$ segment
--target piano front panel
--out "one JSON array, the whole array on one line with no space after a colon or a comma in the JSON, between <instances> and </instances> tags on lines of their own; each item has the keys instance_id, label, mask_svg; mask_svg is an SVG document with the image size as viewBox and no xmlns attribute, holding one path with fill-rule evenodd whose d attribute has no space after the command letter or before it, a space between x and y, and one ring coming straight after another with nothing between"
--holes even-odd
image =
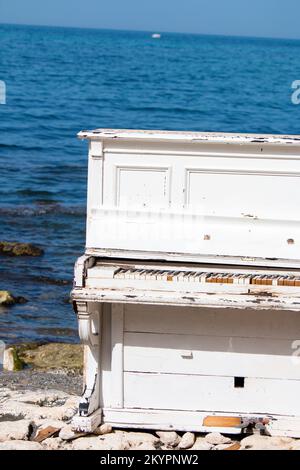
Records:
<instances>
[{"instance_id":1,"label":"piano front panel","mask_svg":"<svg viewBox=\"0 0 300 470\"><path fill-rule=\"evenodd\" d=\"M244 311L229 309L225 312L218 309L202 309L171 307L159 307L136 305L124 305L123 359L124 369L124 408L191 410L211 410L229 412L300 414L300 405L297 397L300 390L300 373L299 360L295 355L295 332L300 330L300 315L294 312L262 312L248 310ZM235 377L243 378L243 387L236 385ZM285 396L285 400L278 400L279 395Z\"/></svg>"},{"instance_id":2,"label":"piano front panel","mask_svg":"<svg viewBox=\"0 0 300 470\"><path fill-rule=\"evenodd\" d=\"M247 147L240 146L239 153L229 145L210 146L196 143L176 152L165 141L160 150L158 144L154 149L148 141L130 143L110 142L108 149L104 144L102 169L98 184L103 186L101 204L91 201L88 206L87 249L106 250L108 254L114 251L125 257L134 257L134 253L146 254L150 258L176 258L201 260L205 257L211 257L217 262L223 262L225 257L237 257L240 264L246 263L245 259L264 259L265 265L271 264L276 265L276 260L286 259L293 263L299 263L300 224L298 210L300 203L299 181L300 171L300 156L286 146L276 150L256 145L252 151ZM93 193L96 180L94 176L89 183L89 193ZM99 164L99 157L94 160L91 155L91 174L94 165ZM94 171L99 174L98 165Z\"/></svg>"},{"instance_id":3,"label":"piano front panel","mask_svg":"<svg viewBox=\"0 0 300 470\"><path fill-rule=\"evenodd\" d=\"M124 403L125 408L148 410L177 410L212 413L217 415L221 413L264 414L294 416L300 416L300 407L298 398L300 391L300 381L291 381L263 379L253 379L249 378L245 380L245 388L233 388L233 378L227 377L180 375L150 373L140 374L131 372L124 375L125 398Z\"/></svg>"}]
</instances>

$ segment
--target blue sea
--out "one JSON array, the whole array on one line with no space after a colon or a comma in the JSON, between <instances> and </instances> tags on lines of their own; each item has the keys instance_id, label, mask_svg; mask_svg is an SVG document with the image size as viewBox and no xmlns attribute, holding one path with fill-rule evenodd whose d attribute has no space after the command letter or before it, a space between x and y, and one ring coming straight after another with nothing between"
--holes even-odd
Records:
<instances>
[{"instance_id":1,"label":"blue sea","mask_svg":"<svg viewBox=\"0 0 300 470\"><path fill-rule=\"evenodd\" d=\"M150 32L139 32L0 25L0 80L5 81L7 90L6 103L0 106L0 240L33 242L45 250L44 256L37 258L0 257L0 290L9 289L13 294L27 297L28 303L0 309L0 339L10 343L29 341L78 341L76 319L68 299L72 283L74 261L84 251L87 162L87 144L77 140L76 133L81 130L99 127L300 134L300 107L291 103L292 81L300 79L300 41L162 33L161 39L152 39Z\"/></svg>"}]
</instances>

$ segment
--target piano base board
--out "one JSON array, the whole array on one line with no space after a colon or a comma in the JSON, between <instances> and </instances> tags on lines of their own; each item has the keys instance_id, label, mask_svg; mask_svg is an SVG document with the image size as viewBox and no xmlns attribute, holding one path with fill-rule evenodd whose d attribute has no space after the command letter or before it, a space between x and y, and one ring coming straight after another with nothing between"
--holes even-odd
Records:
<instances>
[{"instance_id":1,"label":"piano base board","mask_svg":"<svg viewBox=\"0 0 300 470\"><path fill-rule=\"evenodd\" d=\"M268 435L273 436L285 436L289 437L300 438L300 417L279 415L270 417L262 414L249 414L221 413L217 411L192 412L176 410L122 409L105 408L102 410L103 416L103 423L108 423L114 428L152 429L156 430L205 433L218 432L226 434L233 434L237 435L244 432L248 424L254 428L256 423L261 423L259 427ZM204 425L208 418L214 417L216 424L219 420L220 425L216 426ZM240 418L241 426L231 426L226 424L234 419L232 418Z\"/></svg>"},{"instance_id":2,"label":"piano base board","mask_svg":"<svg viewBox=\"0 0 300 470\"><path fill-rule=\"evenodd\" d=\"M92 433L101 423L102 415L102 411L100 408L96 410L90 415L88 416L81 416L77 415L73 417L72 422L72 427L73 431L83 433L88 433L86 434Z\"/></svg>"}]
</instances>

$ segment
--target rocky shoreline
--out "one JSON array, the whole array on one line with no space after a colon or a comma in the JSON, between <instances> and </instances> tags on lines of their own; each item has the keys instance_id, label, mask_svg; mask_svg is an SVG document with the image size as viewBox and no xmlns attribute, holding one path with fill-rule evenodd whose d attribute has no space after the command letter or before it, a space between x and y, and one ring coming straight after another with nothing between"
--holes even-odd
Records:
<instances>
[{"instance_id":1,"label":"rocky shoreline","mask_svg":"<svg viewBox=\"0 0 300 470\"><path fill-rule=\"evenodd\" d=\"M78 396L60 390L46 389L37 389L37 390L7 387L3 386L3 376L0 392L0 450L124 450L154 450L158 451L171 450L283 450L300 450L300 440L284 437L272 437L255 434L251 435L225 436L219 433L197 434L190 432L160 431L144 431L128 429L114 429L108 424L103 424L95 430L93 434L86 435L81 433L75 433L72 429L71 420L77 410ZM45 388L50 384L44 383ZM18 377L20 372L15 373Z\"/></svg>"},{"instance_id":2,"label":"rocky shoreline","mask_svg":"<svg viewBox=\"0 0 300 470\"><path fill-rule=\"evenodd\" d=\"M52 343L44 345L19 345L12 348L23 363L23 369L18 371L0 371L0 450L104 450L189 450L300 450L300 440L284 437L271 437L258 434L226 436L216 433L202 434L189 432L132 430L126 429L114 429L108 424L103 424L92 434L75 433L72 429L71 420L76 412L82 388L82 347L78 345Z\"/></svg>"},{"instance_id":3,"label":"rocky shoreline","mask_svg":"<svg viewBox=\"0 0 300 470\"><path fill-rule=\"evenodd\" d=\"M300 440L284 437L271 437L258 434L226 436L216 433L202 434L189 432L132 430L126 429L114 429L108 424L103 424L92 434L75 433L72 429L71 420L76 412L82 388L82 346L77 344L50 343L41 345L28 343L11 347L5 351L12 350L22 364L21 370L5 370L0 372L0 450L28 449L33 450L137 450L232 450L300 450Z\"/></svg>"},{"instance_id":4,"label":"rocky shoreline","mask_svg":"<svg viewBox=\"0 0 300 470\"><path fill-rule=\"evenodd\" d=\"M3 357L3 369L10 372L29 369L47 372L54 370L55 371L61 371L69 375L74 374L82 373L83 369L83 346L79 344L65 343L20 343L22 344L11 345L5 349Z\"/></svg>"}]
</instances>

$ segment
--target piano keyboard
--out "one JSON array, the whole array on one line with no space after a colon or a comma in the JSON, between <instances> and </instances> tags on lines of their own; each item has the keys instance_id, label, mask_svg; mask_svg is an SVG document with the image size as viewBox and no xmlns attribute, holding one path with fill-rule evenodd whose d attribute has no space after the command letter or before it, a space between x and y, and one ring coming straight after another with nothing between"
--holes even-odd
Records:
<instances>
[{"instance_id":1,"label":"piano keyboard","mask_svg":"<svg viewBox=\"0 0 300 470\"><path fill-rule=\"evenodd\" d=\"M115 263L99 261L92 267L88 268L84 288L84 296L92 301L171 305L188 305L210 307L242 308L295 310L300 311L300 271L270 270L250 269L246 267L242 268L236 266L196 265L191 266L154 264L147 263L139 264L125 262Z\"/></svg>"},{"instance_id":2,"label":"piano keyboard","mask_svg":"<svg viewBox=\"0 0 300 470\"><path fill-rule=\"evenodd\" d=\"M175 282L201 283L212 283L229 284L250 285L273 286L287 286L300 287L300 276L286 275L270 275L264 274L260 275L254 274L236 274L232 273L183 271L173 271L169 270L165 271L161 270L143 269L129 269L119 268L114 272L113 279L119 279L142 280Z\"/></svg>"}]
</instances>

